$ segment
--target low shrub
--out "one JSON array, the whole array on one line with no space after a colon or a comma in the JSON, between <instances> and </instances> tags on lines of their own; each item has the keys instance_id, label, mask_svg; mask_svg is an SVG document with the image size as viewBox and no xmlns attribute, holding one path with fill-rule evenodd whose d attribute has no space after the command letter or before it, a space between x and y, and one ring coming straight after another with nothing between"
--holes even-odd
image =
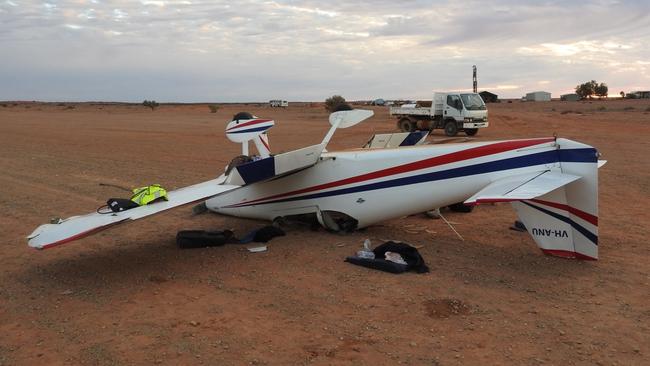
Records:
<instances>
[{"instance_id":1,"label":"low shrub","mask_svg":"<svg viewBox=\"0 0 650 366\"><path fill-rule=\"evenodd\" d=\"M151 108L152 111L157 107L159 106L159 103L154 100L144 100L142 104L143 106Z\"/></svg>"}]
</instances>

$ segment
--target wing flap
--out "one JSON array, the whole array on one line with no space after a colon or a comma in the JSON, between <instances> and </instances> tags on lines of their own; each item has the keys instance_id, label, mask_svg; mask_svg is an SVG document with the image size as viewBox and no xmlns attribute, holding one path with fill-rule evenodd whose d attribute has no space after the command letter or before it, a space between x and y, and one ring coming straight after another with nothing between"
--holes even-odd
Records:
<instances>
[{"instance_id":1,"label":"wing flap","mask_svg":"<svg viewBox=\"0 0 650 366\"><path fill-rule=\"evenodd\" d=\"M533 199L548 193L554 190L570 183L580 178L580 176L548 171L540 173L538 172L507 177L497 180L488 185L464 202L465 204L474 205L483 203L498 202L507 202Z\"/></svg>"},{"instance_id":2,"label":"wing flap","mask_svg":"<svg viewBox=\"0 0 650 366\"><path fill-rule=\"evenodd\" d=\"M27 237L29 246L38 249L43 249L59 245L88 236L123 222L139 219L177 207L194 202L201 201L225 192L238 188L238 185L223 185L224 176L216 179L168 192L168 201L161 201L120 212L102 214L96 212L81 216L74 216L55 223L41 225Z\"/></svg>"}]
</instances>

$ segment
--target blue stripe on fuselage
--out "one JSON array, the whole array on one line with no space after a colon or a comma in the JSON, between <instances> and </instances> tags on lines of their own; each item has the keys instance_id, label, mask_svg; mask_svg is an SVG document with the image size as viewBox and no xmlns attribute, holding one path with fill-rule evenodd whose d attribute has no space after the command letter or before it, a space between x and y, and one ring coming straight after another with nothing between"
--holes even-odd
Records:
<instances>
[{"instance_id":1,"label":"blue stripe on fuselage","mask_svg":"<svg viewBox=\"0 0 650 366\"><path fill-rule=\"evenodd\" d=\"M583 162L596 163L598 159L598 154L596 149L592 148L582 148L578 149L562 149L558 150L559 156L559 160L563 162Z\"/></svg>"},{"instance_id":2,"label":"blue stripe on fuselage","mask_svg":"<svg viewBox=\"0 0 650 366\"><path fill-rule=\"evenodd\" d=\"M416 175L373 183L346 188L300 196L280 199L264 202L237 205L238 207L304 200L348 194L360 192L408 185L474 175L538 165L555 163L561 161L559 151L563 150L553 150L517 157L482 163L440 171ZM572 155L568 154L562 154L565 156L570 157L569 161L574 162L591 162L586 153ZM595 149L574 149L577 150L591 150L595 153Z\"/></svg>"}]
</instances>

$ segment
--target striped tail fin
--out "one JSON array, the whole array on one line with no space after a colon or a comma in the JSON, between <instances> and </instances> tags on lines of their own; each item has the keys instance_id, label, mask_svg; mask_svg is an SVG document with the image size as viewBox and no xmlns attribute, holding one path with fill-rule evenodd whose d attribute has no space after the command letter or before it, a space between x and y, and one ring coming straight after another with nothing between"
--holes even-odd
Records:
<instances>
[{"instance_id":1,"label":"striped tail fin","mask_svg":"<svg viewBox=\"0 0 650 366\"><path fill-rule=\"evenodd\" d=\"M597 151L593 147L570 140L564 139L557 139L561 174L579 176L580 178L536 198L511 202L514 208L530 234L544 253L560 257L593 260L598 259L598 170L599 164Z\"/></svg>"}]
</instances>

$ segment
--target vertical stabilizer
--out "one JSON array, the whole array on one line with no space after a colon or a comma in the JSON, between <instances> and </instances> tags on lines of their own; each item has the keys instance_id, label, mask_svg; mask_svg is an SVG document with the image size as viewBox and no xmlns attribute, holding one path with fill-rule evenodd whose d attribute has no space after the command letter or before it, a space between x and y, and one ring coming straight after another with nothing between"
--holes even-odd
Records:
<instances>
[{"instance_id":1,"label":"vertical stabilizer","mask_svg":"<svg viewBox=\"0 0 650 366\"><path fill-rule=\"evenodd\" d=\"M546 254L568 258L587 259L594 260L598 259L598 153L593 147L566 139L557 139L558 151L561 173L580 177L581 178L534 199L511 202L514 208L530 234L538 245Z\"/></svg>"}]
</instances>

